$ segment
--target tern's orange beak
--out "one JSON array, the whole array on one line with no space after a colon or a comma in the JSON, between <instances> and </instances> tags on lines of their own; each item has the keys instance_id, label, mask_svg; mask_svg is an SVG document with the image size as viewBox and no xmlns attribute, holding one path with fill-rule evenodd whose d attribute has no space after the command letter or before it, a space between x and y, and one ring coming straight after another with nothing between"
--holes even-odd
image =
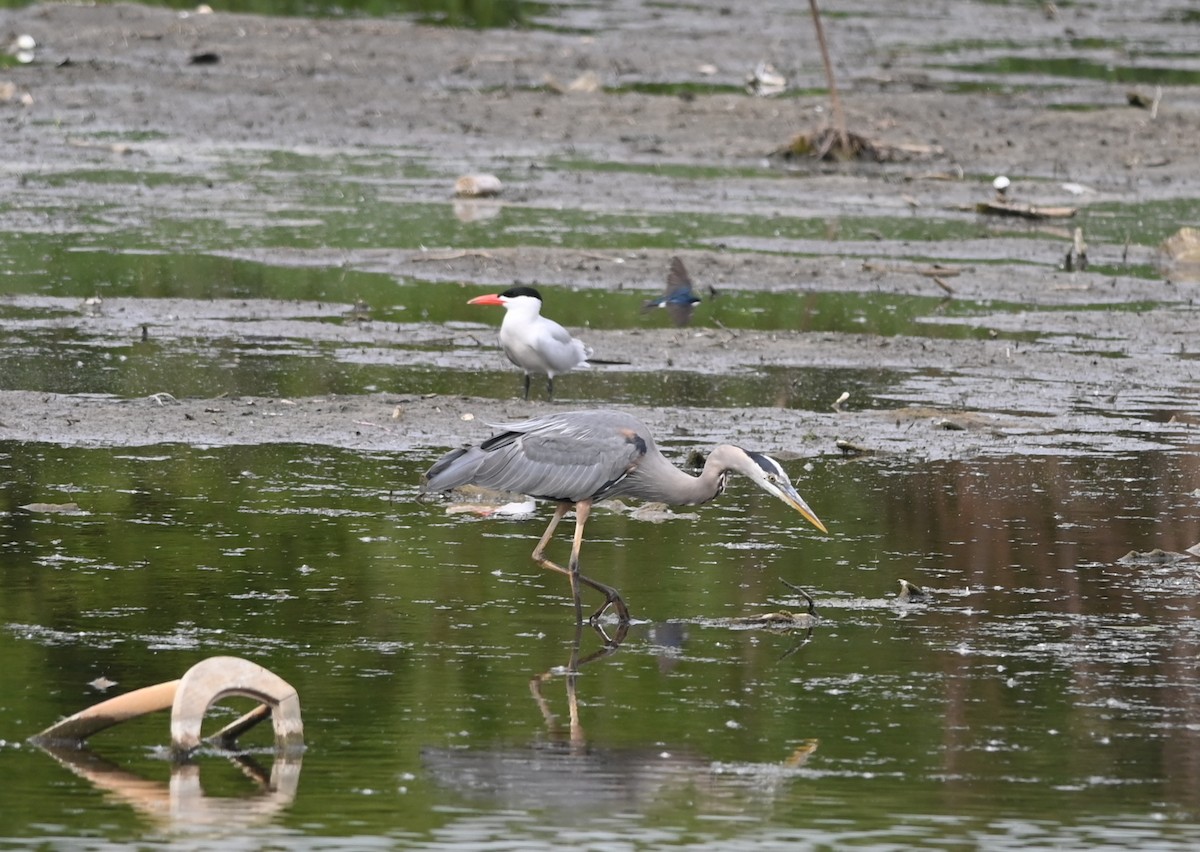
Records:
<instances>
[{"instance_id":1,"label":"tern's orange beak","mask_svg":"<svg viewBox=\"0 0 1200 852\"><path fill-rule=\"evenodd\" d=\"M504 302L498 294L489 294L470 299L467 304L474 305L496 305L503 306Z\"/></svg>"}]
</instances>

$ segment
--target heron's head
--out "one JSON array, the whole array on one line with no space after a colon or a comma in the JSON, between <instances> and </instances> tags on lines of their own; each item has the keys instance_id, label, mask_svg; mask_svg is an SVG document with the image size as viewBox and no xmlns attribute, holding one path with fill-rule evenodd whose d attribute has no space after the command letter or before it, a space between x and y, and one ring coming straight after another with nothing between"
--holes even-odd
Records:
<instances>
[{"instance_id":1,"label":"heron's head","mask_svg":"<svg viewBox=\"0 0 1200 852\"><path fill-rule=\"evenodd\" d=\"M829 531L797 491L779 462L767 455L738 448L740 455L733 457L736 463L730 465L731 468L753 480L759 487L778 498L797 511L807 520L824 533Z\"/></svg>"}]
</instances>

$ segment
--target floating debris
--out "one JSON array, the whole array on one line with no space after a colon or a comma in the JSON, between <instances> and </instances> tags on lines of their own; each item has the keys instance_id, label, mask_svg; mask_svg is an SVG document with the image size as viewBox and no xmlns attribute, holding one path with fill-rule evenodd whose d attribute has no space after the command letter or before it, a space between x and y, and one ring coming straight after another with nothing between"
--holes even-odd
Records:
<instances>
[{"instance_id":1,"label":"floating debris","mask_svg":"<svg viewBox=\"0 0 1200 852\"><path fill-rule=\"evenodd\" d=\"M1182 227L1162 243L1162 249L1169 258L1177 263L1192 264L1200 264L1200 229L1192 227Z\"/></svg>"},{"instance_id":2,"label":"floating debris","mask_svg":"<svg viewBox=\"0 0 1200 852\"><path fill-rule=\"evenodd\" d=\"M503 202L493 199L456 198L452 204L453 214L458 221L465 223L481 222L495 218L504 210Z\"/></svg>"},{"instance_id":3,"label":"floating debris","mask_svg":"<svg viewBox=\"0 0 1200 852\"><path fill-rule=\"evenodd\" d=\"M806 628L812 626L813 616L807 613L793 613L789 611L776 611L753 616L740 617L728 619L727 626L735 628L747 628L762 627L772 629L785 629Z\"/></svg>"},{"instance_id":4,"label":"floating debris","mask_svg":"<svg viewBox=\"0 0 1200 852\"><path fill-rule=\"evenodd\" d=\"M799 133L785 145L769 153L769 157L787 161L804 158L841 162L851 161L890 162L939 156L944 150L939 146L918 144L891 144L848 131L841 133L836 128L828 127L812 133Z\"/></svg>"},{"instance_id":5,"label":"floating debris","mask_svg":"<svg viewBox=\"0 0 1200 852\"><path fill-rule=\"evenodd\" d=\"M1155 548L1146 552L1131 551L1116 561L1121 564L1141 564L1160 565L1171 564L1182 561L1189 561L1194 557L1189 553L1181 553Z\"/></svg>"},{"instance_id":6,"label":"floating debris","mask_svg":"<svg viewBox=\"0 0 1200 852\"><path fill-rule=\"evenodd\" d=\"M752 94L765 97L783 93L787 88L787 79L781 74L769 63L760 62L746 80L746 90Z\"/></svg>"},{"instance_id":7,"label":"floating debris","mask_svg":"<svg viewBox=\"0 0 1200 852\"><path fill-rule=\"evenodd\" d=\"M303 729L298 694L293 687L277 675L255 663L237 657L218 656L205 659L191 667L180 679L138 689L97 704L56 723L29 740L43 748L72 743L78 746L95 734L124 721L170 708L172 750L178 758L190 755L203 743L226 749L235 749L238 736L265 719L271 719L275 733L277 754L284 752L294 753L303 748ZM210 706L230 696L250 697L264 703L205 739L201 739L202 720Z\"/></svg>"},{"instance_id":8,"label":"floating debris","mask_svg":"<svg viewBox=\"0 0 1200 852\"><path fill-rule=\"evenodd\" d=\"M804 589L780 577L780 581L791 590L799 594L806 602L806 613L811 616L816 616L815 602L811 595Z\"/></svg>"},{"instance_id":9,"label":"floating debris","mask_svg":"<svg viewBox=\"0 0 1200 852\"><path fill-rule=\"evenodd\" d=\"M1079 196L1096 194L1096 190L1086 185L1075 182L1067 182L1060 184L1061 188L1072 195Z\"/></svg>"},{"instance_id":10,"label":"floating debris","mask_svg":"<svg viewBox=\"0 0 1200 852\"><path fill-rule=\"evenodd\" d=\"M487 174L464 175L456 180L454 190L457 197L477 198L494 197L500 194L503 187L501 181L495 175Z\"/></svg>"},{"instance_id":11,"label":"floating debris","mask_svg":"<svg viewBox=\"0 0 1200 852\"><path fill-rule=\"evenodd\" d=\"M876 453L876 449L869 447L843 439L835 439L835 445L842 453L845 457L852 457L864 455L871 455Z\"/></svg>"},{"instance_id":12,"label":"floating debris","mask_svg":"<svg viewBox=\"0 0 1200 852\"><path fill-rule=\"evenodd\" d=\"M1134 107L1149 110L1151 119L1156 117L1163 95L1162 86L1157 86L1153 96L1146 95L1136 90L1131 90L1127 92L1126 96L1128 104Z\"/></svg>"},{"instance_id":13,"label":"floating debris","mask_svg":"<svg viewBox=\"0 0 1200 852\"><path fill-rule=\"evenodd\" d=\"M904 603L927 603L930 599L929 594L922 588L904 579L899 579L900 591L897 595L896 601Z\"/></svg>"},{"instance_id":14,"label":"floating debris","mask_svg":"<svg viewBox=\"0 0 1200 852\"><path fill-rule=\"evenodd\" d=\"M35 502L19 506L20 509L33 513L77 515L88 514L80 508L78 504L74 502L62 503L55 503Z\"/></svg>"},{"instance_id":15,"label":"floating debris","mask_svg":"<svg viewBox=\"0 0 1200 852\"><path fill-rule=\"evenodd\" d=\"M862 270L868 272L907 274L914 274L935 279L940 278L956 277L964 272L974 272L974 267L952 267L937 263L925 265L882 263L864 261L861 266Z\"/></svg>"},{"instance_id":16,"label":"floating debris","mask_svg":"<svg viewBox=\"0 0 1200 852\"><path fill-rule=\"evenodd\" d=\"M15 38L10 47L10 52L20 64L31 64L36 58L35 50L37 46L36 38L29 34L20 34Z\"/></svg>"},{"instance_id":17,"label":"floating debris","mask_svg":"<svg viewBox=\"0 0 1200 852\"><path fill-rule=\"evenodd\" d=\"M919 421L930 420L933 427L953 431L977 430L995 428L1000 423L991 416L980 412L955 411L926 406L911 406L890 411L888 415L898 425Z\"/></svg>"},{"instance_id":18,"label":"floating debris","mask_svg":"<svg viewBox=\"0 0 1200 852\"><path fill-rule=\"evenodd\" d=\"M567 94L592 93L602 90L603 84L596 72L588 70L582 73L570 83L565 85L549 74L544 77L544 85L550 91L557 94Z\"/></svg>"},{"instance_id":19,"label":"floating debris","mask_svg":"<svg viewBox=\"0 0 1200 852\"><path fill-rule=\"evenodd\" d=\"M666 503L652 502L638 506L628 513L630 517L636 520L654 523L660 523L670 520L696 520L700 517L697 513L685 512L675 512Z\"/></svg>"},{"instance_id":20,"label":"floating debris","mask_svg":"<svg viewBox=\"0 0 1200 852\"><path fill-rule=\"evenodd\" d=\"M1041 206L1005 201L1000 199L977 203L974 208L978 213L993 215L1032 219L1070 218L1076 215L1078 208L1063 206Z\"/></svg>"},{"instance_id":21,"label":"floating debris","mask_svg":"<svg viewBox=\"0 0 1200 852\"><path fill-rule=\"evenodd\" d=\"M592 93L602 90L602 83L596 72L588 70L580 75L568 85L567 91L575 93Z\"/></svg>"},{"instance_id":22,"label":"floating debris","mask_svg":"<svg viewBox=\"0 0 1200 852\"><path fill-rule=\"evenodd\" d=\"M455 503L446 507L446 514L473 514L483 517L519 518L531 516L536 512L536 501L531 497L504 503L472 502Z\"/></svg>"},{"instance_id":23,"label":"floating debris","mask_svg":"<svg viewBox=\"0 0 1200 852\"><path fill-rule=\"evenodd\" d=\"M941 418L935 421L934 426L937 428L949 431L966 431L969 427L961 421L946 418Z\"/></svg>"},{"instance_id":24,"label":"floating debris","mask_svg":"<svg viewBox=\"0 0 1200 852\"><path fill-rule=\"evenodd\" d=\"M1088 266L1087 247L1083 235L1083 230L1080 226L1074 229L1072 244L1068 249L1064 261L1064 270L1069 272L1076 271L1086 271Z\"/></svg>"}]
</instances>

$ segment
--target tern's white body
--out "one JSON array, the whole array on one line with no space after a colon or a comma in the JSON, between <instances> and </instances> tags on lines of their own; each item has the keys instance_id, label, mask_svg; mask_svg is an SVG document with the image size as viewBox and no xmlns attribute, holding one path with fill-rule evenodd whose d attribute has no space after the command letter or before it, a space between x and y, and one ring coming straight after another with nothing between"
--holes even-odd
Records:
<instances>
[{"instance_id":1,"label":"tern's white body","mask_svg":"<svg viewBox=\"0 0 1200 852\"><path fill-rule=\"evenodd\" d=\"M592 351L580 340L573 337L562 325L541 315L542 300L533 288L514 288L502 294L478 297L471 300L471 304L500 304L506 311L499 333L500 344L508 360L525 372L525 397L528 398L530 379L534 374L547 376L549 394L553 394L554 377L586 365Z\"/></svg>"},{"instance_id":2,"label":"tern's white body","mask_svg":"<svg viewBox=\"0 0 1200 852\"><path fill-rule=\"evenodd\" d=\"M505 301L506 312L499 335L501 345L509 360L528 374L542 374L551 379L585 364L591 352L582 341L573 337L562 325L541 315L541 301L531 296L519 296Z\"/></svg>"}]
</instances>

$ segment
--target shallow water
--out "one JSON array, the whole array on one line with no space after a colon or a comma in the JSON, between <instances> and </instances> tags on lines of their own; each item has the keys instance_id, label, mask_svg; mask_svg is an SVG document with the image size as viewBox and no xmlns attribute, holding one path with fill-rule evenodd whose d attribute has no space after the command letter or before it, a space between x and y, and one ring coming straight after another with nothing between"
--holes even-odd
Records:
<instances>
[{"instance_id":1,"label":"shallow water","mask_svg":"<svg viewBox=\"0 0 1200 852\"><path fill-rule=\"evenodd\" d=\"M1187 563L1126 564L1127 551L1180 550L1200 539L1194 458L1166 454L931 463L817 460L798 473L803 493L832 526L829 538L802 528L787 510L736 483L720 503L659 525L598 511L589 526L584 569L622 589L637 621L616 651L584 664L576 680L579 726L569 724L567 667L575 639L565 584L527 559L546 514L531 520L473 519L415 499L414 482L433 455L377 456L317 447L78 449L9 443L0 448L5 594L0 603L0 720L5 766L22 784L5 786L0 834L83 848L124 841L344 847L460 844L467 848L550 848L567 837L587 848L686 844L706 848L791 843L875 848L942 843L1124 845L1182 846L1195 840L1200 738L1191 713L1200 695L1193 662L1200 647L1196 573ZM272 802L221 755L198 757L203 807L169 803L166 716L145 718L92 738L93 749L141 782L110 788L84 780L23 740L54 720L102 698L88 683L101 675L119 682L108 694L177 677L193 663L218 653L251 657L290 680L302 697L308 740L294 801ZM808 630L745 629L734 619L804 606L780 578L812 591L821 619ZM932 591L931 604L902 604L895 596L901 576ZM77 502L80 514L33 513L18 507L31 502ZM255 731L253 760L270 766L269 735ZM603 649L602 638L586 629L578 639L583 657Z\"/></svg>"},{"instance_id":2,"label":"shallow water","mask_svg":"<svg viewBox=\"0 0 1200 852\"><path fill-rule=\"evenodd\" d=\"M1147 551L1182 551L1200 541L1200 471L1189 426L1196 388L1085 387L1028 373L957 375L946 369L748 368L711 373L675 365L618 365L564 378L561 398L606 404L827 409L840 390L864 407L923 405L983 412L1080 410L1134 451L1096 453L1094 442L1026 442L1022 456L998 439L978 456L924 461L911 446L890 455L785 462L830 531L826 537L736 478L722 500L657 524L598 509L589 524L584 570L622 589L637 621L627 633L575 630L565 580L537 569L528 557L546 519L477 519L416 498L415 483L440 450L389 454L311 445L95 447L0 441L0 847L52 848L766 848L1193 848L1200 839L1200 747L1196 562ZM400 393L511 399L520 381L493 350L496 317L466 306L477 285L378 273L423 247L571 248L552 281L555 318L573 327L625 330L664 327L638 311L659 280L586 288L571 280L579 257L597 251L615 263L646 249L810 255L856 270L863 260L999 264L1040 281L1052 277L1068 236L981 220L968 205L917 206L866 182L835 185L743 159L695 166L650 149L619 163L586 146L557 155L486 157L507 187L503 202L449 201L462 153L375 147L316 153L208 145L181 158L178 140L154 130L115 135L87 124L78 139L130 143L135 155L27 170L11 203L17 237L0 246L0 390L196 397ZM1106 281L1050 308L964 297L917 279L906 295L874 291L876 271L818 288L794 277L707 297L693 328L1027 342L1119 359L1124 339L1098 340L1086 330L1089 310L1147 311L1182 301L1144 250L1196 217L1193 197L1090 203L1079 215ZM26 740L56 720L114 694L179 677L192 663L226 653L264 663L299 688L308 744L301 760L275 759L268 730L251 732L238 759L208 749L182 767L168 760L165 713L96 735L88 752L53 756ZM1138 81L1194 81L1184 21L1164 10L1142 40L1082 45L1061 37L949 45L922 11L889 17L889 39L925 55L939 87L1049 93L1080 73L1116 82L1149 46L1172 54ZM613 23L587 5L526 9L538 25L586 32ZM754 628L745 619L805 606L786 582L812 592L820 617L790 630ZM1096 108L1124 92L1048 94L1049 108ZM625 88L673 97L706 93L624 72ZM988 196L992 174L964 174L959 202ZM901 577L930 590L930 603L898 601ZM619 182L624 206L589 204L609 181ZM1022 192L1063 189L1055 179L1015 177ZM488 11L528 21L505 4L468 4L474 21ZM654 6L663 27L695 10L666 3ZM625 28L641 28L639 4L614 4ZM488 350L495 369L464 368L455 358ZM212 730L249 705L214 708ZM691 443L661 441L677 462ZM838 38L854 36L857 22L839 19ZM254 11L310 11L263 1ZM1070 312L1080 328L1045 315Z\"/></svg>"}]
</instances>

